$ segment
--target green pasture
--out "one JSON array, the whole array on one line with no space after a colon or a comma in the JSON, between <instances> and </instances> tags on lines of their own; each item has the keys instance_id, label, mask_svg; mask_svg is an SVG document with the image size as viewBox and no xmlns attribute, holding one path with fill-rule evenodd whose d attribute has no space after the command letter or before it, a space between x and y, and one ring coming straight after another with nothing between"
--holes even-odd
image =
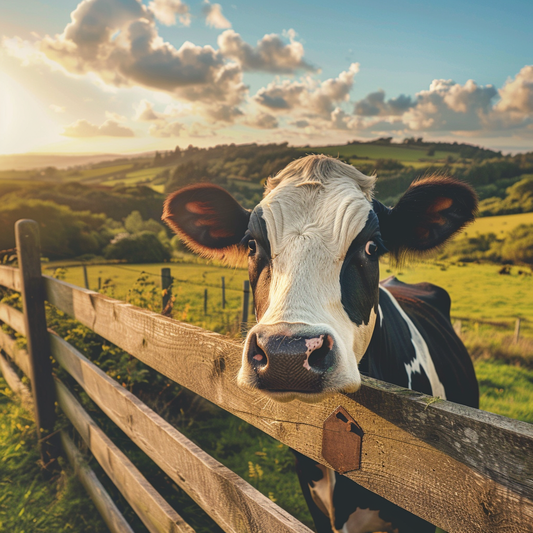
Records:
<instances>
[{"instance_id":1,"label":"green pasture","mask_svg":"<svg viewBox=\"0 0 533 533\"><path fill-rule=\"evenodd\" d=\"M529 327L533 326L533 277L525 275L519 275L518 271L523 269L514 266L511 270L511 275L502 275L498 273L501 266L493 264L455 263L429 261L417 262L398 268L393 268L384 261L381 267L381 278L395 274L401 281L408 283L415 283L423 281L429 282L445 288L451 296L452 304L451 315L455 317L492 321L506 321L511 324L515 319L519 317L529 322Z\"/></svg>"},{"instance_id":2,"label":"green pasture","mask_svg":"<svg viewBox=\"0 0 533 533\"><path fill-rule=\"evenodd\" d=\"M524 224L533 224L533 213L522 213L518 214L476 218L474 223L467 227L465 231L460 235L467 237L471 237L480 234L494 233L498 237L502 237L507 233L519 225Z\"/></svg>"},{"instance_id":3,"label":"green pasture","mask_svg":"<svg viewBox=\"0 0 533 533\"><path fill-rule=\"evenodd\" d=\"M317 147L304 147L299 149L305 153L321 153L333 156L340 156L353 159L353 165L368 163L368 159L374 160L381 159L395 159L404 163L424 162L429 163L435 162L446 159L449 155L455 160L459 155L455 152L441 151L437 150L433 156L427 156L428 147L418 147L397 145L354 144L356 145L348 145ZM368 158L366 159L357 159L359 158Z\"/></svg>"},{"instance_id":4,"label":"green pasture","mask_svg":"<svg viewBox=\"0 0 533 533\"><path fill-rule=\"evenodd\" d=\"M120 172L123 172L132 168L133 164L121 164L119 165L113 165L105 166L83 170L78 171L74 176L71 176L72 172L67 172L66 176L75 179L87 179L94 178Z\"/></svg>"},{"instance_id":5,"label":"green pasture","mask_svg":"<svg viewBox=\"0 0 533 533\"><path fill-rule=\"evenodd\" d=\"M452 299L452 316L491 321L513 321L518 317L533 322L533 277L518 274L519 267L513 267L510 275L499 275L499 265L488 264L436 262L432 261L415 262L398 268L391 267L386 258L381 265L381 279L395 275L402 281L409 283L427 281L446 288ZM204 289L208 288L208 316L217 312L221 303L221 276L225 277L227 303L229 308L240 309L243 281L248 279L246 269L227 268L200 261L196 263L172 263L140 265L121 264L87 265L90 289L97 290L100 276L102 285L106 279L112 280L114 296L119 299L127 299L128 291L143 272L149 273L149 279L159 286L161 268L170 266L171 274L175 279L176 309L188 305L191 312L203 312ZM80 286L84 286L83 271L80 266L67 267L65 281ZM52 273L58 264L52 263L46 267L48 273Z\"/></svg>"}]
</instances>

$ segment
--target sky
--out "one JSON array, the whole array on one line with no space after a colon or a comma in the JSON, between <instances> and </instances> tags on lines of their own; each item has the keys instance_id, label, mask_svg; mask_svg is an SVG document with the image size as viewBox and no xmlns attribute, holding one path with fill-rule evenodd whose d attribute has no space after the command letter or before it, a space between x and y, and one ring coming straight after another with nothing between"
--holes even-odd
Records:
<instances>
[{"instance_id":1,"label":"sky","mask_svg":"<svg viewBox=\"0 0 533 533\"><path fill-rule=\"evenodd\" d=\"M221 3L205 0L22 0L3 3L0 24L0 154L27 153L127 153L232 143L288 142L294 145L342 144L355 139L422 137L426 140L467 142L509 152L533 150L533 4L532 0L435 2L407 0L344 1L236 0Z\"/></svg>"}]
</instances>

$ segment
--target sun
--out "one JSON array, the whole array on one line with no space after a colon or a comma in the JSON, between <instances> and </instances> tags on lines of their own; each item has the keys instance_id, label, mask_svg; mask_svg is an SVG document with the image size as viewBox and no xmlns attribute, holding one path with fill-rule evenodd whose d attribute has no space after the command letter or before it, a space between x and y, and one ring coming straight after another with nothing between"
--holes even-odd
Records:
<instances>
[{"instance_id":1,"label":"sun","mask_svg":"<svg viewBox=\"0 0 533 533\"><path fill-rule=\"evenodd\" d=\"M32 92L5 73L0 72L0 154L24 153L37 150L41 147L57 141L61 139L60 135L61 127L51 119L45 106Z\"/></svg>"}]
</instances>

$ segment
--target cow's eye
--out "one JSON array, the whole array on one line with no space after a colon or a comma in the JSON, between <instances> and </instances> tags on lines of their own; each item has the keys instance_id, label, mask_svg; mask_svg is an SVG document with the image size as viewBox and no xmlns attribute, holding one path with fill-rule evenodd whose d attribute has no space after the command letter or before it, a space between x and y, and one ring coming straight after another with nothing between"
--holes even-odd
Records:
<instances>
[{"instance_id":1,"label":"cow's eye","mask_svg":"<svg viewBox=\"0 0 533 533\"><path fill-rule=\"evenodd\" d=\"M254 255L256 252L256 241L252 239L248 241L248 245L249 253L250 255Z\"/></svg>"},{"instance_id":2,"label":"cow's eye","mask_svg":"<svg viewBox=\"0 0 533 533\"><path fill-rule=\"evenodd\" d=\"M379 248L377 244L373 241L369 241L366 243L365 250L366 254L371 257L376 255L378 251Z\"/></svg>"}]
</instances>

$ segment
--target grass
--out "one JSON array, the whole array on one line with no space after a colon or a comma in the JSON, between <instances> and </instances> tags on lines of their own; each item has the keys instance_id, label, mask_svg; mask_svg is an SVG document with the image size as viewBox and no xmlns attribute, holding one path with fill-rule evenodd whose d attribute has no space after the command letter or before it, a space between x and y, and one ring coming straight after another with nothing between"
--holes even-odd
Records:
<instances>
[{"instance_id":1,"label":"grass","mask_svg":"<svg viewBox=\"0 0 533 533\"><path fill-rule=\"evenodd\" d=\"M422 162L431 162L443 160L450 156L455 160L458 156L457 152L438 151L432 156L427 156L427 148L419 147L395 145L354 144L356 145L347 145L305 148L299 148L303 153L322 153L334 156L341 156L354 159L353 164L369 163L368 160L387 159L395 159L403 163ZM368 159L357 159L357 157Z\"/></svg>"},{"instance_id":2,"label":"grass","mask_svg":"<svg viewBox=\"0 0 533 533\"><path fill-rule=\"evenodd\" d=\"M0 375L0 531L15 533L38 533L42 532L67 533L103 533L108 531L99 514L87 496L85 490L68 470L49 481L43 477L38 463L39 459L36 443L36 430L30 414L22 408Z\"/></svg>"},{"instance_id":3,"label":"grass","mask_svg":"<svg viewBox=\"0 0 533 533\"><path fill-rule=\"evenodd\" d=\"M466 237L471 237L480 234L494 233L500 238L520 224L533 224L533 213L522 213L518 214L476 218L474 223L467 227L465 231L460 235Z\"/></svg>"},{"instance_id":4,"label":"grass","mask_svg":"<svg viewBox=\"0 0 533 533\"><path fill-rule=\"evenodd\" d=\"M484 410L527 422L533 423L533 369L508 365L501 361L493 360L477 361L475 365L476 373L480 389L480 407Z\"/></svg>"}]
</instances>

